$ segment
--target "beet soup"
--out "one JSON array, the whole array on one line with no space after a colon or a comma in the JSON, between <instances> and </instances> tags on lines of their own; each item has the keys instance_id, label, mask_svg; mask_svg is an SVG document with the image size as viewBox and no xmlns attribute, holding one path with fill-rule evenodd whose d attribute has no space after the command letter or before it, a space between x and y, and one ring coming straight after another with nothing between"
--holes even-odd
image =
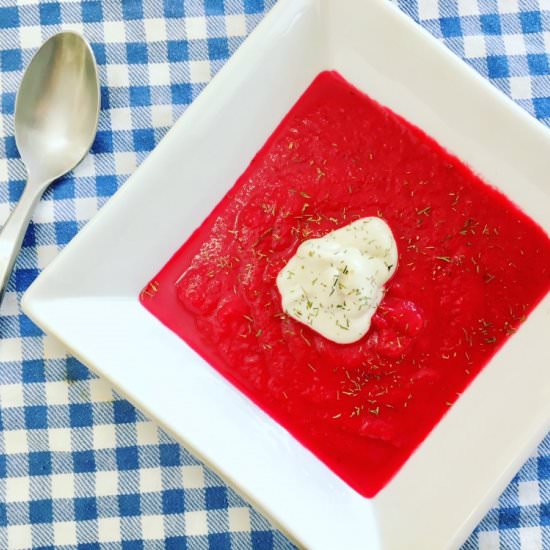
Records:
<instances>
[{"instance_id":1,"label":"beet soup","mask_svg":"<svg viewBox=\"0 0 550 550\"><path fill-rule=\"evenodd\" d=\"M372 497L387 483L550 288L550 238L532 220L419 129L363 94L334 72L321 73L301 97L221 202L139 296L143 305L361 495ZM398 249L398 264L367 334L358 342L343 345L332 342L284 313L275 281L278 274L304 240L322 236L367 215L383 219L392 230Z\"/></svg>"}]
</instances>

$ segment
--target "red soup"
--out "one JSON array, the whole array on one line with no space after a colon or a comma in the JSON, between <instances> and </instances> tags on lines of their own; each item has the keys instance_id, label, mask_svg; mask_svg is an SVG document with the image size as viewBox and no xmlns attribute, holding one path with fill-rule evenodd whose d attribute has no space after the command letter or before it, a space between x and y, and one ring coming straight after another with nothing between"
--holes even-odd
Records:
<instances>
[{"instance_id":1,"label":"red soup","mask_svg":"<svg viewBox=\"0 0 550 550\"><path fill-rule=\"evenodd\" d=\"M142 304L360 494L371 498L388 482L474 378L550 289L550 239L531 219L420 130L357 90L335 73L324 72L312 83L222 201L141 294ZM365 338L344 346L330 341L283 313L275 277L304 240L322 235L365 216L381 216L391 227L399 248L399 264Z\"/></svg>"}]
</instances>

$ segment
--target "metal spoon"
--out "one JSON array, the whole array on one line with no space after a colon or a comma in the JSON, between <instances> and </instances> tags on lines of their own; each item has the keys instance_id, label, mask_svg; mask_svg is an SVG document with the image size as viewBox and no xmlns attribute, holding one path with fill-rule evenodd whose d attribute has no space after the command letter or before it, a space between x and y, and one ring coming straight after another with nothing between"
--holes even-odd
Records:
<instances>
[{"instance_id":1,"label":"metal spoon","mask_svg":"<svg viewBox=\"0 0 550 550\"><path fill-rule=\"evenodd\" d=\"M96 134L100 105L99 81L93 52L84 38L73 32L62 32L51 37L45 42L34 56L26 70L16 97L15 118L15 139L22 159L26 166L28 177L22 196L0 232L0 302L3 296L34 208L49 184L74 168L88 152Z\"/></svg>"}]
</instances>

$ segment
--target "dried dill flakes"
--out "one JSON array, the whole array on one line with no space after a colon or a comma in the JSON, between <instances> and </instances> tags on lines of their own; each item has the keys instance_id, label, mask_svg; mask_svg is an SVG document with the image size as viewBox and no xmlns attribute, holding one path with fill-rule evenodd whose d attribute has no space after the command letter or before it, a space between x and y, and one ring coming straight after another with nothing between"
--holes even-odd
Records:
<instances>
[{"instance_id":1,"label":"dried dill flakes","mask_svg":"<svg viewBox=\"0 0 550 550\"><path fill-rule=\"evenodd\" d=\"M431 210L431 206L427 206L423 208L416 211L417 215L423 215L427 216L430 214Z\"/></svg>"},{"instance_id":2,"label":"dried dill flakes","mask_svg":"<svg viewBox=\"0 0 550 550\"><path fill-rule=\"evenodd\" d=\"M140 295L141 299L145 297L152 298L155 296L158 291L160 287L160 285L159 281L155 280L153 281L152 281L141 291Z\"/></svg>"}]
</instances>

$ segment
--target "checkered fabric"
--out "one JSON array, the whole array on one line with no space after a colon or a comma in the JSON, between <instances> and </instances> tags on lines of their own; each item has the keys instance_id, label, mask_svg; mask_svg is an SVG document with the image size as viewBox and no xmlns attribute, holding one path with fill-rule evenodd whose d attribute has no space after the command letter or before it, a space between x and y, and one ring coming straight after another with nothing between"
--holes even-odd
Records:
<instances>
[{"instance_id":1,"label":"checkered fabric","mask_svg":"<svg viewBox=\"0 0 550 550\"><path fill-rule=\"evenodd\" d=\"M14 99L23 70L38 46L50 35L62 29L78 29L91 41L98 62L102 86L102 113L92 154L72 173L47 192L36 211L0 311L0 548L18 549L35 548L121 549L292 548L292 544L222 481L73 358L21 313L18 304L23 293L38 274L126 179L275 2L275 0L90 0L76 1L0 0L0 220L5 219L23 189L25 174L13 137ZM394 0L402 9L544 124L550 124L550 4L549 0ZM550 549L550 437L546 438L466 543L464 549Z\"/></svg>"}]
</instances>

